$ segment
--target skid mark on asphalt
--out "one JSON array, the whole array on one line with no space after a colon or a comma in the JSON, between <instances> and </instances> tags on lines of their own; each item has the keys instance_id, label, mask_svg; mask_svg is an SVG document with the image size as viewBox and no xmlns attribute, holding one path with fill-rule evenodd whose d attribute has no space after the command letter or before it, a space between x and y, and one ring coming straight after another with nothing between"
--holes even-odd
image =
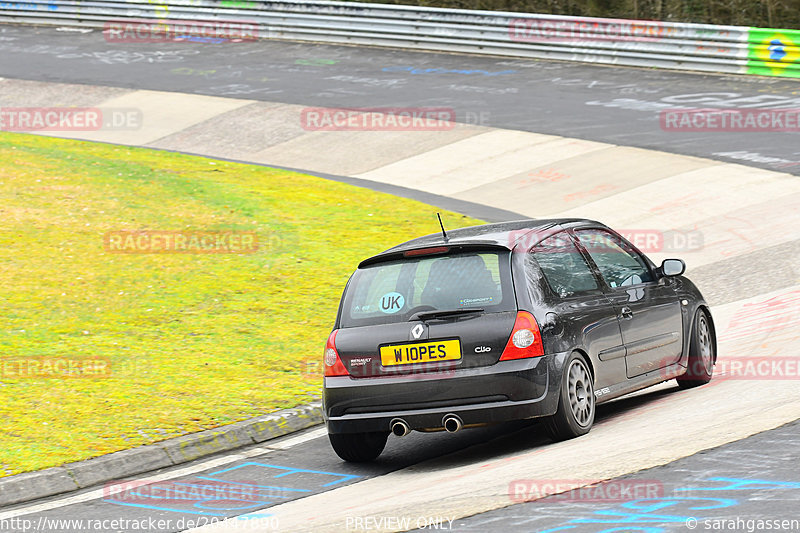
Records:
<instances>
[{"instance_id":1,"label":"skid mark on asphalt","mask_svg":"<svg viewBox=\"0 0 800 533\"><path fill-rule=\"evenodd\" d=\"M800 287L765 297L759 298L743 304L731 318L726 328L719 335L719 341L726 342L744 339L750 337L760 337L762 341L768 341L769 337L783 330L793 330L796 335L800 326Z\"/></svg>"}]
</instances>

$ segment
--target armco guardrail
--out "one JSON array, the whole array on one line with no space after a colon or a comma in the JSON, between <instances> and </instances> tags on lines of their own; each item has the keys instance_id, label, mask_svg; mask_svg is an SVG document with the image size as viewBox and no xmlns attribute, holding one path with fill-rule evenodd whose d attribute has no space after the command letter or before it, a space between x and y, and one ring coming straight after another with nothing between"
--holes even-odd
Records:
<instances>
[{"instance_id":1,"label":"armco guardrail","mask_svg":"<svg viewBox=\"0 0 800 533\"><path fill-rule=\"evenodd\" d=\"M477 11L347 2L216 0L43 1L32 0L24 2L0 2L0 22L79 26L105 28L107 37L114 34L124 40L125 33L153 24L188 34L221 35L220 28L245 27L251 37L385 46L427 50L566 60L686 70L800 77L800 31L697 24L555 16L505 12Z\"/></svg>"}]
</instances>

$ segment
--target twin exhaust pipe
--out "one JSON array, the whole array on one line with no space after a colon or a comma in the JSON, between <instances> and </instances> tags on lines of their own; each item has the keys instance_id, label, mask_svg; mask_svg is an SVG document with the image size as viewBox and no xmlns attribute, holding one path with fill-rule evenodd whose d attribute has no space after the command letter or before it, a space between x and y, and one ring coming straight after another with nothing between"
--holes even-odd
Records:
<instances>
[{"instance_id":1,"label":"twin exhaust pipe","mask_svg":"<svg viewBox=\"0 0 800 533\"><path fill-rule=\"evenodd\" d=\"M395 419L390 423L391 431L395 436L401 437L407 435L411 430L407 423L401 419Z\"/></svg>"},{"instance_id":2,"label":"twin exhaust pipe","mask_svg":"<svg viewBox=\"0 0 800 533\"><path fill-rule=\"evenodd\" d=\"M453 414L448 414L443 419L443 425L446 431L450 433L454 433L460 430L463 426L463 422L458 416Z\"/></svg>"},{"instance_id":3,"label":"twin exhaust pipe","mask_svg":"<svg viewBox=\"0 0 800 533\"><path fill-rule=\"evenodd\" d=\"M463 421L456 414L448 414L443 417L442 421L442 425L447 432L454 433L463 428ZM392 420L390 423L391 432L398 437L406 436L412 430L404 420L398 418Z\"/></svg>"}]
</instances>

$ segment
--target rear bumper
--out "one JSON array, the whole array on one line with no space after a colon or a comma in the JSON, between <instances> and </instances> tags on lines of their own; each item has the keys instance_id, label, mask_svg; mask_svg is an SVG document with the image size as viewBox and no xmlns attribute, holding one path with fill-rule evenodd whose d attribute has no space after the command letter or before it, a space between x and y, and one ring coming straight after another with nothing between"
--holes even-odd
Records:
<instances>
[{"instance_id":1,"label":"rear bumper","mask_svg":"<svg viewBox=\"0 0 800 533\"><path fill-rule=\"evenodd\" d=\"M392 420L399 418L405 421L411 429L442 429L444 415L454 414L461 418L465 426L477 425L552 415L556 412L564 353L542 357L500 362L490 366L446 372L372 378L335 377L324 379L323 411L329 433L389 431Z\"/></svg>"}]
</instances>

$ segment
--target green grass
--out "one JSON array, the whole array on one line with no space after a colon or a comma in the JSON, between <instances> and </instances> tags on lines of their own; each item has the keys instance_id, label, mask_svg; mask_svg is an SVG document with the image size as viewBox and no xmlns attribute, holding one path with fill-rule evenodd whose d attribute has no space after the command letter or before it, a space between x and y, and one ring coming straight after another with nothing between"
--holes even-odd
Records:
<instances>
[{"instance_id":1,"label":"green grass","mask_svg":"<svg viewBox=\"0 0 800 533\"><path fill-rule=\"evenodd\" d=\"M320 394L319 363L345 281L361 259L407 239L436 231L435 207L297 173L163 152L0 132L0 264L2 323L0 330L0 359L108 357L112 376L71 378L55 377L0 378L0 477L57 465L210 428L308 402ZM104 250L103 234L119 230L255 230L261 247L255 254L116 254ZM481 223L454 213L443 213L448 228Z\"/></svg>"}]
</instances>

